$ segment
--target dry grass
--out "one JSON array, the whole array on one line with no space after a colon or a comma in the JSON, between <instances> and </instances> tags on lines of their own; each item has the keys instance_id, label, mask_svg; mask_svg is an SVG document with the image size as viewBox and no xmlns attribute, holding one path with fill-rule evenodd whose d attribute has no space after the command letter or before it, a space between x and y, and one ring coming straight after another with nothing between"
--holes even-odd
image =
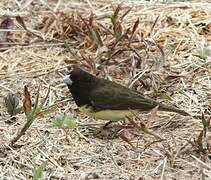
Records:
<instances>
[{"instance_id":1,"label":"dry grass","mask_svg":"<svg viewBox=\"0 0 211 180\"><path fill-rule=\"evenodd\" d=\"M4 15L12 17L19 15L23 17L27 30L23 29L14 18L15 26L11 29L8 38L9 46L4 45L0 46L0 120L0 179L31 179L33 175L36 164L45 164L42 179L91 179L95 178L106 179L188 179L211 178L211 166L209 142L211 138L209 128L205 139L199 136L203 127L201 121L190 117L185 117L171 113L160 113L156 122L152 122L151 130L167 140L158 143L154 137L138 132L132 143L136 148L136 152L125 142L120 139L100 139L91 132L91 125L97 121L75 111L76 106L72 100L65 101L69 96L68 90L62 82L62 77L74 66L79 66L101 77L105 77L140 91L152 97L178 106L193 115L200 115L203 110L207 118L211 113L211 53L204 53L205 49L211 50L211 3L148 3L140 1L124 2L117 17L115 32L109 17L114 14L117 4L101 1L94 3L90 1L81 2L57 1L52 0L47 3L43 1L24 1L21 5L20 1L0 2L2 20ZM28 85L31 93L35 93L41 83L41 96L46 94L49 84L51 89L47 106L58 103L56 109L50 115L37 119L15 147L11 147L9 143L26 121L24 114L18 114L14 123L8 124L6 120L10 119L3 104L3 99L9 91L15 93L21 97L24 85ZM73 114L78 127L74 130L66 130L53 127L52 121L58 113ZM118 19L132 7L123 20ZM147 121L147 115L141 114L141 118ZM119 33L124 35L118 40ZM5 10L8 5L9 12ZM139 24L136 29L135 22ZM203 143L201 149L199 143Z\"/></svg>"}]
</instances>

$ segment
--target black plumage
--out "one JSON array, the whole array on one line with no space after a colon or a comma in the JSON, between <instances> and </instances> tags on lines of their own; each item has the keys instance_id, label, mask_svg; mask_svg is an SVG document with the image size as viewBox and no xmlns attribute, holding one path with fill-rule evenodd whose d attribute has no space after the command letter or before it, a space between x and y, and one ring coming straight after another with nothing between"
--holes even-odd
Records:
<instances>
[{"instance_id":1,"label":"black plumage","mask_svg":"<svg viewBox=\"0 0 211 180\"><path fill-rule=\"evenodd\" d=\"M182 110L175 107L165 105L143 95L139 92L125 87L121 85L111 81L104 79L96 77L85 71L78 68L73 70L70 74L65 77L64 81L67 85L78 107L85 107L89 109L89 116L93 110L93 114L94 113L102 111L114 111L114 113L121 113L121 111L126 111L128 112L132 110L141 111L149 111L155 107L159 105L159 110L166 111L174 112L178 113L182 115L189 115L188 113ZM101 118L106 120L106 117ZM113 116L107 116L111 118ZM114 119L117 120L117 118Z\"/></svg>"}]
</instances>

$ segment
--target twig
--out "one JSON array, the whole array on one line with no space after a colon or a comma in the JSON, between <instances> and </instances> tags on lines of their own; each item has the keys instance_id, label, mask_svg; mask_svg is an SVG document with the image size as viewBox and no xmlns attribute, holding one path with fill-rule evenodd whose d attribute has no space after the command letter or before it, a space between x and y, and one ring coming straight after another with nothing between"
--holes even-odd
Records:
<instances>
[{"instance_id":1,"label":"twig","mask_svg":"<svg viewBox=\"0 0 211 180\"><path fill-rule=\"evenodd\" d=\"M190 156L193 158L197 161L203 166L211 170L211 166L208 165L202 161L198 158L193 155Z\"/></svg>"},{"instance_id":2,"label":"twig","mask_svg":"<svg viewBox=\"0 0 211 180\"><path fill-rule=\"evenodd\" d=\"M140 124L142 125L138 125L133 119L128 117L128 121L129 119L130 123L134 125L134 127L135 127L140 130L157 138L161 140L163 140L163 138L162 138L158 135L150 131L149 130L142 122Z\"/></svg>"},{"instance_id":3,"label":"twig","mask_svg":"<svg viewBox=\"0 0 211 180\"><path fill-rule=\"evenodd\" d=\"M162 180L167 178L164 177L165 173L165 170L167 161L167 157L165 157L163 161L163 166L161 176L160 180L161 179Z\"/></svg>"}]
</instances>

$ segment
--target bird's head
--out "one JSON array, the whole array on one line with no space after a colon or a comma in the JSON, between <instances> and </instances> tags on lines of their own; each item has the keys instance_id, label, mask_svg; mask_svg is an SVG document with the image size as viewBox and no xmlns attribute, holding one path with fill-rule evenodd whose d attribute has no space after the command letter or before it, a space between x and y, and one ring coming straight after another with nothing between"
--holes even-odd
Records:
<instances>
[{"instance_id":1,"label":"bird's head","mask_svg":"<svg viewBox=\"0 0 211 180\"><path fill-rule=\"evenodd\" d=\"M98 83L98 78L79 68L75 68L75 69L71 71L68 75L65 76L63 80L64 82L68 87L77 105L80 106L85 104L89 104L89 99L88 99L90 92L91 94L92 89L94 89Z\"/></svg>"},{"instance_id":2,"label":"bird's head","mask_svg":"<svg viewBox=\"0 0 211 180\"><path fill-rule=\"evenodd\" d=\"M94 76L83 70L79 68L75 68L75 69L71 71L68 75L65 76L63 80L65 84L69 87L74 86L81 86L89 84L91 84L96 81L97 78Z\"/></svg>"}]
</instances>

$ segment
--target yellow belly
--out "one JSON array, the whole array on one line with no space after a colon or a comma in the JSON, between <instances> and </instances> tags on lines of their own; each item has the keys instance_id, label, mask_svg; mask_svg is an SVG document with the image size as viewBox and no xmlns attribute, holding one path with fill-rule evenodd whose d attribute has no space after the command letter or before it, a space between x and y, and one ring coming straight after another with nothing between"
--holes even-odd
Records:
<instances>
[{"instance_id":1,"label":"yellow belly","mask_svg":"<svg viewBox=\"0 0 211 180\"><path fill-rule=\"evenodd\" d=\"M122 120L127 117L131 117L139 111L137 110L105 110L97 112L93 112L91 108L88 108L84 106L83 106L79 108L80 111L96 119L108 120L113 121L117 121Z\"/></svg>"}]
</instances>

